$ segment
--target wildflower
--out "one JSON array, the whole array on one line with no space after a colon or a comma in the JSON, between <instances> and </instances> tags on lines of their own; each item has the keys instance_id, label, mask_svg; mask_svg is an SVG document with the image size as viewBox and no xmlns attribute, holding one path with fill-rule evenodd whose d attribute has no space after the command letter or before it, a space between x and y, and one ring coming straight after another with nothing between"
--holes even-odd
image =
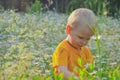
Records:
<instances>
[{"instance_id":1,"label":"wildflower","mask_svg":"<svg viewBox=\"0 0 120 80\"><path fill-rule=\"evenodd\" d=\"M101 39L101 35L97 35L99 36L93 36L92 39L94 40L98 40L96 39L100 40Z\"/></svg>"}]
</instances>

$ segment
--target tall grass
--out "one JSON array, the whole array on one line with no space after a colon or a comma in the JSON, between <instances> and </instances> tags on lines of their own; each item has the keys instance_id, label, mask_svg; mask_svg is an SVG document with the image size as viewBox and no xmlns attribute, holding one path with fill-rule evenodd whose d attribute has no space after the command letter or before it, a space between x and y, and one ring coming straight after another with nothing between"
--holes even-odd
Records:
<instances>
[{"instance_id":1,"label":"tall grass","mask_svg":"<svg viewBox=\"0 0 120 80\"><path fill-rule=\"evenodd\" d=\"M59 14L51 12L36 14L38 15L24 13L26 14L15 13L14 11L5 11L4 13L0 13L0 80L29 80L62 80L62 75L57 77L53 74L51 56L58 43L66 37L65 32L65 28L66 22L68 15L63 14ZM88 46L91 50L94 56L95 60L95 68L94 66L92 70L97 70L94 72L94 76L99 77L104 80L115 80L120 79L120 62L119 58L120 58L119 54L120 50L119 48L120 44L119 42L120 36L119 38L120 32L120 22L119 20L100 16L96 19L98 19L98 24L99 35L101 35L101 37L99 40L98 38L94 39L92 38L89 43ZM92 79L94 77L89 76L89 79ZM85 71L86 70L82 71L85 72ZM97 48L96 46L97 43Z\"/></svg>"},{"instance_id":2,"label":"tall grass","mask_svg":"<svg viewBox=\"0 0 120 80\"><path fill-rule=\"evenodd\" d=\"M42 12L42 2L41 4L40 0L35 0L35 2L31 4L31 7L25 12L30 13L32 14L35 13L40 14L38 13Z\"/></svg>"},{"instance_id":3,"label":"tall grass","mask_svg":"<svg viewBox=\"0 0 120 80\"><path fill-rule=\"evenodd\" d=\"M109 2L104 0L70 0L69 4L68 2L67 11L65 12L70 13L72 12L70 11L74 11L73 10L80 7L83 8L83 7L88 8L92 10L98 15L107 15L108 13L107 6Z\"/></svg>"}]
</instances>

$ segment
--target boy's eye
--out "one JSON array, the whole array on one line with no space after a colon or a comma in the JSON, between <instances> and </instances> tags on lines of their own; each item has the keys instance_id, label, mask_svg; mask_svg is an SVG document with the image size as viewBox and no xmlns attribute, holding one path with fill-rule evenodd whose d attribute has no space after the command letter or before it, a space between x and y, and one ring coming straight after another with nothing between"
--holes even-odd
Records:
<instances>
[{"instance_id":1,"label":"boy's eye","mask_svg":"<svg viewBox=\"0 0 120 80\"><path fill-rule=\"evenodd\" d=\"M83 37L79 36L77 37L80 39L84 39ZM89 38L87 39L86 40L90 41L89 40L91 39Z\"/></svg>"},{"instance_id":2,"label":"boy's eye","mask_svg":"<svg viewBox=\"0 0 120 80\"><path fill-rule=\"evenodd\" d=\"M83 37L79 36L77 37L80 39L85 39Z\"/></svg>"}]
</instances>

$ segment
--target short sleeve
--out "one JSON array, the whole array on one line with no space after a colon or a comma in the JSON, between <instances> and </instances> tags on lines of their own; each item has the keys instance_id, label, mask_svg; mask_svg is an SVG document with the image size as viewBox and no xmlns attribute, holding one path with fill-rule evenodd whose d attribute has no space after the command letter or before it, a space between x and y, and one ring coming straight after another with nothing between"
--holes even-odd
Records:
<instances>
[{"instance_id":1,"label":"short sleeve","mask_svg":"<svg viewBox=\"0 0 120 80\"><path fill-rule=\"evenodd\" d=\"M52 57L53 63L53 67L58 66L67 66L68 64L68 54L66 50L64 48L60 47L58 48L57 48Z\"/></svg>"}]
</instances>

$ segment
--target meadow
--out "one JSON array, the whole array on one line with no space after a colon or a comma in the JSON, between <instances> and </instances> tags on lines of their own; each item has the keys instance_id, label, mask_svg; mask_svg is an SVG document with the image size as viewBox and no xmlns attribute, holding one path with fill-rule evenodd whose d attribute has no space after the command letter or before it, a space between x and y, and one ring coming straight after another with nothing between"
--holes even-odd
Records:
<instances>
[{"instance_id":1,"label":"meadow","mask_svg":"<svg viewBox=\"0 0 120 80\"><path fill-rule=\"evenodd\" d=\"M2 13L0 13L0 80L62 80L61 78L57 78L53 75L52 64L52 54L54 51L57 45L61 41L66 37L65 30L67 19L69 15L65 14L56 13L52 12L48 12L37 14L19 13L15 13L15 12L11 10L12 11L6 11ZM90 40L88 45L86 45L90 48L95 59L95 63L94 72L95 76L100 78L100 80L120 80L120 20L118 19L113 19L112 17L102 16L97 16L97 26L99 38L93 37ZM92 78L91 78L87 80L92 80Z\"/></svg>"}]
</instances>

